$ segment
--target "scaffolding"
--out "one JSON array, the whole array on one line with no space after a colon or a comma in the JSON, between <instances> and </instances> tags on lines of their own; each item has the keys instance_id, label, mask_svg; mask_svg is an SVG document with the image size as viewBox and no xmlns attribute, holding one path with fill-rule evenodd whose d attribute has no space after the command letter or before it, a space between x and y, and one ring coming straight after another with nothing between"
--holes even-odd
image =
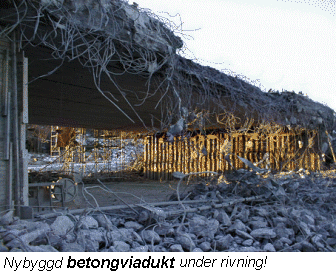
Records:
<instances>
[{"instance_id":1,"label":"scaffolding","mask_svg":"<svg viewBox=\"0 0 336 271\"><path fill-rule=\"evenodd\" d=\"M167 141L162 135L150 135L145 138L144 145L144 169L146 177L152 179L172 179L172 172L181 172L185 174L196 172L203 172L207 171L218 172L223 172L240 169L248 169L248 167L239 157L243 158L262 168L278 171L288 171L302 168L314 171L321 169L321 162L317 144L317 131L311 131L309 132L297 133L287 132L263 134L259 133L220 133L204 135L198 134L191 137L181 136L175 137L172 142Z\"/></svg>"},{"instance_id":2,"label":"scaffolding","mask_svg":"<svg viewBox=\"0 0 336 271\"><path fill-rule=\"evenodd\" d=\"M130 151L130 148L135 147L138 143L133 139L140 137L135 133L129 133L117 131L99 130L93 130L91 135L88 137L86 129L80 128L73 128L53 126L51 130L51 139L50 152L52 157L56 158L55 161L61 164L60 171L68 175L79 174L82 178L87 177L96 177L102 174L106 177L111 174L115 177L121 177L122 172L132 169L132 162L141 160L135 152ZM142 147L140 147L139 153L142 154ZM131 152L131 157L126 153Z\"/></svg>"},{"instance_id":3,"label":"scaffolding","mask_svg":"<svg viewBox=\"0 0 336 271\"><path fill-rule=\"evenodd\" d=\"M268 132L252 131L240 131L226 132L218 130L206 133L196 132L191 136L183 135L174 137L173 141L168 141L164 133L160 134L142 135L116 131L94 130L89 143L85 129L75 128L67 131L72 134L70 141L60 152L60 160L62 164L62 172L69 174L79 173L83 177L96 177L102 174L107 177L121 178L124 173L135 169L138 171L143 170L146 178L171 180L173 172L189 173L210 171L215 172L225 172L240 169L248 169L248 166L239 158L244 158L259 167L276 171L288 171L302 168L314 171L322 169L318 143L318 132L302 130L294 131L283 129L268 128ZM128 147L140 139L142 144L136 143L141 147L137 150L132 150ZM52 133L52 142L58 141L57 137ZM135 165L135 161L139 162L136 169ZM58 145L52 144L53 149Z\"/></svg>"},{"instance_id":4,"label":"scaffolding","mask_svg":"<svg viewBox=\"0 0 336 271\"><path fill-rule=\"evenodd\" d=\"M60 155L60 146L59 148L57 144L58 140L58 134L57 130L59 130L59 127L57 126L51 126L51 131L50 148L50 153L51 157L59 157Z\"/></svg>"}]
</instances>

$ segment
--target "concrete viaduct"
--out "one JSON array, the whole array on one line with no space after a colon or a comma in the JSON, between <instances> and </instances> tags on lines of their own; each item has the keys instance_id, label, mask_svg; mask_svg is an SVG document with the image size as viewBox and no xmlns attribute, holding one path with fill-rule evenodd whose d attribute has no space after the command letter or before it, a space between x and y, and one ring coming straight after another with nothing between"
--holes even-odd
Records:
<instances>
[{"instance_id":1,"label":"concrete viaduct","mask_svg":"<svg viewBox=\"0 0 336 271\"><path fill-rule=\"evenodd\" d=\"M187 111L209 109L213 112L230 112L240 117L242 121L246 117L258 119L267 116L286 125L308 124L314 126L322 125L331 131L335 120L331 109L294 94L295 98L307 112L291 107L284 102L290 95L266 93L242 80L225 74L208 67L203 67L178 55L176 51L182 48L183 43L164 22L149 13L123 1L93 0L86 1L64 0L4 0L0 10L0 110L0 210L15 209L19 213L28 203L27 152L25 148L25 134L26 124L54 125L114 130L161 131L179 119L184 107Z\"/></svg>"}]
</instances>

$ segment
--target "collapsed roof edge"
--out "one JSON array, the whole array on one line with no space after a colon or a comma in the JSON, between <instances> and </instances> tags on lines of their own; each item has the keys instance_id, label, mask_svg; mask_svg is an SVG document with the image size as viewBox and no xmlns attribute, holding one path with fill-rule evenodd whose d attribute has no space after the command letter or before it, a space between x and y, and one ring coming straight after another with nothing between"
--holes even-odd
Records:
<instances>
[{"instance_id":1,"label":"collapsed roof edge","mask_svg":"<svg viewBox=\"0 0 336 271\"><path fill-rule=\"evenodd\" d=\"M321 128L329 130L335 129L336 121L334 111L329 107L313 101L307 97L290 92L274 93L266 93L259 88L239 78L228 75L213 68L198 64L191 60L184 58L176 53L183 45L182 39L174 34L167 24L156 18L154 14L141 10L136 4L130 5L124 0L41 0L5 0L9 4L6 9L1 10L0 22L8 25L0 29L5 34L18 28L24 33L28 43L41 44L49 47L57 52L56 57L67 57L72 59L83 57L85 53L90 54L86 57L91 63L92 69L97 69L95 63L99 66L96 74L105 70L109 64L119 57L119 61L132 72L141 72L149 76L161 74L171 89L169 94L171 102L167 104L167 109L177 116L181 115L180 111L182 103L190 111L200 108L207 108L211 105L216 105L217 113L228 112L248 118L256 117L260 120L273 121L282 125L302 126L311 129ZM67 31L74 31L73 40L64 45L63 38ZM46 29L52 29L54 33L47 35ZM71 43L72 48L66 47ZM167 120L173 119L168 116Z\"/></svg>"}]
</instances>

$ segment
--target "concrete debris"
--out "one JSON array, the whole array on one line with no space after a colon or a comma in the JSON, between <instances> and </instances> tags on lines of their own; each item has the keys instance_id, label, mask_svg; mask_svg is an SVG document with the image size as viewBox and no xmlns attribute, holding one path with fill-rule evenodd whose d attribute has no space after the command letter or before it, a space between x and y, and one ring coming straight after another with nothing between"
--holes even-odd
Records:
<instances>
[{"instance_id":1,"label":"concrete debris","mask_svg":"<svg viewBox=\"0 0 336 271\"><path fill-rule=\"evenodd\" d=\"M176 245L172 245L170 248L170 251L173 252L184 252L184 251L181 245L179 244L174 244Z\"/></svg>"},{"instance_id":2,"label":"concrete debris","mask_svg":"<svg viewBox=\"0 0 336 271\"><path fill-rule=\"evenodd\" d=\"M83 229L77 232L77 239L82 238L82 240L86 241L89 239L96 242L100 243L105 241L105 239L104 235L105 231L98 229L93 229L89 230L85 229Z\"/></svg>"},{"instance_id":3,"label":"concrete debris","mask_svg":"<svg viewBox=\"0 0 336 271\"><path fill-rule=\"evenodd\" d=\"M210 242L202 242L199 246L199 247L202 251L207 252L211 250L211 246Z\"/></svg>"},{"instance_id":4,"label":"concrete debris","mask_svg":"<svg viewBox=\"0 0 336 271\"><path fill-rule=\"evenodd\" d=\"M269 239L274 238L276 237L276 233L273 229L267 228L261 228L259 229L254 230L250 233L254 238L261 239Z\"/></svg>"},{"instance_id":5,"label":"concrete debris","mask_svg":"<svg viewBox=\"0 0 336 271\"><path fill-rule=\"evenodd\" d=\"M24 229L20 230L14 229L13 230L9 230L5 233L7 234L5 236L4 234L2 240L6 243L10 242L12 240L17 238L17 236L20 236L28 232Z\"/></svg>"},{"instance_id":6,"label":"concrete debris","mask_svg":"<svg viewBox=\"0 0 336 271\"><path fill-rule=\"evenodd\" d=\"M229 249L233 241L233 237L229 234L225 236L222 236L217 240L214 241L212 245L215 249L219 251L223 251Z\"/></svg>"},{"instance_id":7,"label":"concrete debris","mask_svg":"<svg viewBox=\"0 0 336 271\"><path fill-rule=\"evenodd\" d=\"M53 246L49 245L41 245L39 246L29 246L30 251L35 252L58 252L58 250L56 250Z\"/></svg>"},{"instance_id":8,"label":"concrete debris","mask_svg":"<svg viewBox=\"0 0 336 271\"><path fill-rule=\"evenodd\" d=\"M161 236L169 236L173 234L174 234L174 230L172 226L172 224L166 222L161 224L160 223L157 227L153 228L155 229L153 230Z\"/></svg>"},{"instance_id":9,"label":"concrete debris","mask_svg":"<svg viewBox=\"0 0 336 271\"><path fill-rule=\"evenodd\" d=\"M237 219L235 220L233 225L229 227L227 231L230 232L234 232L238 230L241 231L246 231L246 226L241 220Z\"/></svg>"},{"instance_id":10,"label":"concrete debris","mask_svg":"<svg viewBox=\"0 0 336 271\"><path fill-rule=\"evenodd\" d=\"M0 246L0 252L8 252L9 251L8 247L6 247L1 241Z\"/></svg>"},{"instance_id":11,"label":"concrete debris","mask_svg":"<svg viewBox=\"0 0 336 271\"><path fill-rule=\"evenodd\" d=\"M109 232L107 232L107 238L114 242L115 241L123 241L132 240L132 230L123 228L118 228L115 230L113 230Z\"/></svg>"},{"instance_id":12,"label":"concrete debris","mask_svg":"<svg viewBox=\"0 0 336 271\"><path fill-rule=\"evenodd\" d=\"M143 239L149 244L156 244L160 243L161 239L160 237L155 231L151 230L144 230L142 233Z\"/></svg>"},{"instance_id":13,"label":"concrete debris","mask_svg":"<svg viewBox=\"0 0 336 271\"><path fill-rule=\"evenodd\" d=\"M302 249L302 251L305 252L316 252L317 250L315 246L309 242L308 241L304 241L301 243Z\"/></svg>"},{"instance_id":14,"label":"concrete debris","mask_svg":"<svg viewBox=\"0 0 336 271\"><path fill-rule=\"evenodd\" d=\"M268 170L262 169L260 168L255 166L253 163L246 159L241 157L237 156L243 163L256 172L261 173L263 173L267 171Z\"/></svg>"},{"instance_id":15,"label":"concrete debris","mask_svg":"<svg viewBox=\"0 0 336 271\"><path fill-rule=\"evenodd\" d=\"M82 246L77 243L70 243L64 242L61 246L59 251L64 252L84 252L85 250Z\"/></svg>"},{"instance_id":16,"label":"concrete debris","mask_svg":"<svg viewBox=\"0 0 336 271\"><path fill-rule=\"evenodd\" d=\"M167 251L169 250L164 247L160 245L154 247L154 252L169 252Z\"/></svg>"},{"instance_id":17,"label":"concrete debris","mask_svg":"<svg viewBox=\"0 0 336 271\"><path fill-rule=\"evenodd\" d=\"M24 252L22 249L14 248L9 251L10 252Z\"/></svg>"},{"instance_id":18,"label":"concrete debris","mask_svg":"<svg viewBox=\"0 0 336 271\"><path fill-rule=\"evenodd\" d=\"M242 245L246 247L246 246L250 247L248 246L252 246L253 242L253 240L252 239L248 239L244 241L243 240Z\"/></svg>"},{"instance_id":19,"label":"concrete debris","mask_svg":"<svg viewBox=\"0 0 336 271\"><path fill-rule=\"evenodd\" d=\"M250 211L249 210L244 208L236 217L237 218L241 220L242 222L247 223L249 220Z\"/></svg>"},{"instance_id":20,"label":"concrete debris","mask_svg":"<svg viewBox=\"0 0 336 271\"><path fill-rule=\"evenodd\" d=\"M193 248L194 250L196 246L193 240L192 239L191 235L190 235L187 233L177 233L176 235L176 239L177 243L178 243L187 251L193 251Z\"/></svg>"},{"instance_id":21,"label":"concrete debris","mask_svg":"<svg viewBox=\"0 0 336 271\"><path fill-rule=\"evenodd\" d=\"M237 236L238 236L244 239L253 239L253 237L249 234L245 232L240 230L236 230L235 232Z\"/></svg>"},{"instance_id":22,"label":"concrete debris","mask_svg":"<svg viewBox=\"0 0 336 271\"><path fill-rule=\"evenodd\" d=\"M112 249L113 252L126 252L130 251L130 245L122 241L115 241L113 246Z\"/></svg>"},{"instance_id":23,"label":"concrete debris","mask_svg":"<svg viewBox=\"0 0 336 271\"><path fill-rule=\"evenodd\" d=\"M292 244L292 241L289 239L285 237L282 237L279 239L282 243L290 245Z\"/></svg>"},{"instance_id":24,"label":"concrete debris","mask_svg":"<svg viewBox=\"0 0 336 271\"><path fill-rule=\"evenodd\" d=\"M79 221L79 227L85 229L91 229L98 228L98 224L97 220L96 220L91 216L83 216L85 217L76 216L76 217Z\"/></svg>"},{"instance_id":25,"label":"concrete debris","mask_svg":"<svg viewBox=\"0 0 336 271\"><path fill-rule=\"evenodd\" d=\"M269 252L276 252L276 249L274 247L271 243L267 243L263 248L264 251Z\"/></svg>"},{"instance_id":26,"label":"concrete debris","mask_svg":"<svg viewBox=\"0 0 336 271\"><path fill-rule=\"evenodd\" d=\"M0 225L6 226L7 225L11 224L13 221L13 210L9 211L5 214L0 217Z\"/></svg>"},{"instance_id":27,"label":"concrete debris","mask_svg":"<svg viewBox=\"0 0 336 271\"><path fill-rule=\"evenodd\" d=\"M311 243L314 244L317 249L321 249L321 250L326 246L323 243L323 236L320 234L316 234L318 235L313 236L311 240Z\"/></svg>"},{"instance_id":28,"label":"concrete debris","mask_svg":"<svg viewBox=\"0 0 336 271\"><path fill-rule=\"evenodd\" d=\"M133 229L133 230L137 231L143 228L143 225L140 224L134 221L128 221L124 224L125 228L129 229Z\"/></svg>"},{"instance_id":29,"label":"concrete debris","mask_svg":"<svg viewBox=\"0 0 336 271\"><path fill-rule=\"evenodd\" d=\"M42 223L39 228L32 231L19 236L20 237L17 237L8 243L5 245L9 248L13 248L21 246L26 247L30 245L30 243L41 236L44 236L49 230L50 232L50 226L46 223Z\"/></svg>"},{"instance_id":30,"label":"concrete debris","mask_svg":"<svg viewBox=\"0 0 336 271\"><path fill-rule=\"evenodd\" d=\"M148 252L148 246L138 246L140 247L132 248L131 251L134 252Z\"/></svg>"},{"instance_id":31,"label":"concrete debris","mask_svg":"<svg viewBox=\"0 0 336 271\"><path fill-rule=\"evenodd\" d=\"M189 231L197 236L214 238L214 236L217 231L219 226L219 222L217 220L213 219L208 220L206 217L200 216L194 216L193 218L189 220Z\"/></svg>"},{"instance_id":32,"label":"concrete debris","mask_svg":"<svg viewBox=\"0 0 336 271\"><path fill-rule=\"evenodd\" d=\"M51 224L50 228L54 231L54 234L61 235L65 235L74 228L75 224L74 223L69 217L65 216L58 216L55 221Z\"/></svg>"},{"instance_id":33,"label":"concrete debris","mask_svg":"<svg viewBox=\"0 0 336 271\"><path fill-rule=\"evenodd\" d=\"M139 214L138 221L141 223L143 223L149 220L150 216L149 212L144 210L145 211L143 211Z\"/></svg>"},{"instance_id":34,"label":"concrete debris","mask_svg":"<svg viewBox=\"0 0 336 271\"><path fill-rule=\"evenodd\" d=\"M167 137L175 136L180 135L183 131L185 127L184 119L182 117L176 124L172 125L169 129L167 133Z\"/></svg>"},{"instance_id":35,"label":"concrete debris","mask_svg":"<svg viewBox=\"0 0 336 271\"><path fill-rule=\"evenodd\" d=\"M252 217L253 220L248 222L249 227L253 230L261 228L266 228L268 226L268 222L262 217Z\"/></svg>"},{"instance_id":36,"label":"concrete debris","mask_svg":"<svg viewBox=\"0 0 336 271\"><path fill-rule=\"evenodd\" d=\"M101 232L98 230L80 230L77 234L77 241L83 248L84 246L85 251L94 252L98 251L99 249L100 243L104 242L105 238L104 240L103 232Z\"/></svg>"},{"instance_id":37,"label":"concrete debris","mask_svg":"<svg viewBox=\"0 0 336 271\"><path fill-rule=\"evenodd\" d=\"M271 176L258 186L250 189L250 184L254 182L253 178L258 179L258 175L249 175L249 182L244 182L244 178L239 178L239 186L234 177L230 178L232 183L213 185L205 185L199 184L191 186L190 195L191 203L184 201L177 204L164 204L161 208L147 205L139 207L139 215L130 217L128 212L122 213L119 209L117 214L94 214L77 217L67 215L59 216L53 220L28 221L11 218L0 227L0 234L1 238L0 251L60 251L64 252L107 251L119 252L130 251L134 252L203 251L243 251L247 252L264 251L336 251L336 225L333 221L334 206L336 191L335 179L325 178L309 175L303 179L295 175L291 175L290 180L285 177L280 177L276 180L266 182ZM268 190L283 188L287 196L286 203ZM250 201L245 203L248 188L255 194L249 193ZM192 201L202 195L206 196L204 201ZM218 193L226 200L218 201ZM256 198L263 194L264 198ZM306 204L302 205L303 200Z\"/></svg>"},{"instance_id":38,"label":"concrete debris","mask_svg":"<svg viewBox=\"0 0 336 271\"><path fill-rule=\"evenodd\" d=\"M226 226L230 226L231 224L231 220L230 218L224 210L221 210L217 216L215 217L214 218L218 220L221 225Z\"/></svg>"},{"instance_id":39,"label":"concrete debris","mask_svg":"<svg viewBox=\"0 0 336 271\"><path fill-rule=\"evenodd\" d=\"M310 236L311 234L310 228L309 228L307 224L301 221L300 223L299 221L299 227L303 234L307 236Z\"/></svg>"},{"instance_id":40,"label":"concrete debris","mask_svg":"<svg viewBox=\"0 0 336 271\"><path fill-rule=\"evenodd\" d=\"M113 229L114 228L113 224L109 218L106 215L100 214L95 217L95 218L98 223L98 226L101 227L102 227L108 231Z\"/></svg>"}]
</instances>

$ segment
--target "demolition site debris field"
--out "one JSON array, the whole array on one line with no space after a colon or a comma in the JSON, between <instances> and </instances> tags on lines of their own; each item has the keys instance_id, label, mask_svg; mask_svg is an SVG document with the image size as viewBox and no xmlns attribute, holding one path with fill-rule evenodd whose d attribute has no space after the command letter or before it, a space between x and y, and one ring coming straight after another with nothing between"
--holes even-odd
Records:
<instances>
[{"instance_id":1,"label":"demolition site debris field","mask_svg":"<svg viewBox=\"0 0 336 271\"><path fill-rule=\"evenodd\" d=\"M203 181L191 181L187 187L188 178L182 176L178 181L162 182L134 181L97 183L86 186L101 186L87 190L97 201L90 199L92 207L62 211L38 215L33 221L21 220L13 216L11 211L1 218L2 251L182 251L332 251L336 251L336 223L335 219L336 175L334 171L315 173L303 171L274 175L270 174L262 176L247 170L239 170L216 179L222 181L216 184L210 178L203 178ZM102 188L130 194L118 194L124 202L119 205L115 198ZM71 204L81 204L85 201L79 194L79 199ZM166 188L175 186L175 191ZM87 192L86 197L91 198ZM169 196L168 191L172 191Z\"/></svg>"},{"instance_id":2,"label":"demolition site debris field","mask_svg":"<svg viewBox=\"0 0 336 271\"><path fill-rule=\"evenodd\" d=\"M335 171L320 171L324 162L333 169L335 161L335 140L336 114L333 110L306 97L289 91L272 91L266 92L244 80L198 64L180 54L186 48L181 38L176 35L176 25L150 12L121 0L109 1L39 1L33 0L21 1L7 0L4 8L0 9L1 66L0 75L4 100L1 104L0 128L5 136L0 138L0 147L4 146L4 159L0 159L1 190L0 201L0 251L67 252L123 252L246 251L327 251L336 251L336 222L335 218L336 180ZM50 131L50 155L59 156L60 162L51 161L52 169L44 170L44 163L28 166L28 150L26 132L27 124L54 125L55 129ZM137 135L125 142L127 132L140 133L142 154L138 156L132 144L139 139ZM85 141L86 129L92 129L91 143Z\"/></svg>"}]
</instances>

